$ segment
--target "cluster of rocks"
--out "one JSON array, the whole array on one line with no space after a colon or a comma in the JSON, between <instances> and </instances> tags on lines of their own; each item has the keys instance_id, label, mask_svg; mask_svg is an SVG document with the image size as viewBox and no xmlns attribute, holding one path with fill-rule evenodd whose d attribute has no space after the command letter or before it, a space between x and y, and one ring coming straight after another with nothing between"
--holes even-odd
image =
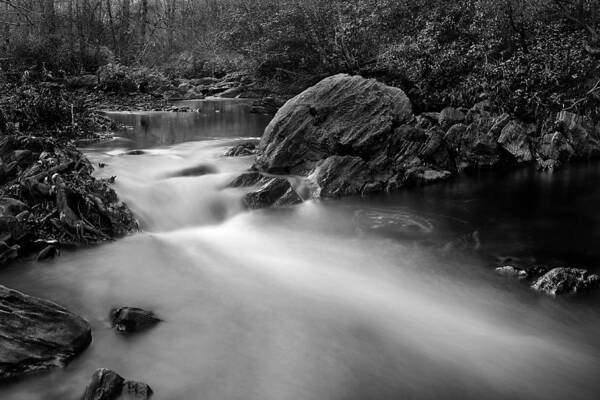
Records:
<instances>
[{"instance_id":1,"label":"cluster of rocks","mask_svg":"<svg viewBox=\"0 0 600 400\"><path fill-rule=\"evenodd\" d=\"M98 369L93 374L88 384L82 397L82 400L147 400L152 396L153 392L149 385L139 382L127 380L112 370L104 369Z\"/></svg>"},{"instance_id":2,"label":"cluster of rocks","mask_svg":"<svg viewBox=\"0 0 600 400\"><path fill-rule=\"evenodd\" d=\"M0 361L0 382L12 380L28 374L43 372L64 365L86 349L92 341L92 332L90 326L84 319L49 301L35 298L0 285ZM148 399L153 392L148 385L136 382L126 381L116 373L103 369L95 372L85 392L84 399ZM123 333L131 333L150 328L161 321L154 313L139 308L129 307L122 307L111 310L111 322L116 331Z\"/></svg>"},{"instance_id":3,"label":"cluster of rocks","mask_svg":"<svg viewBox=\"0 0 600 400\"><path fill-rule=\"evenodd\" d=\"M526 269L508 265L496 268L497 272L503 275L516 277L528 280L531 287L535 290L548 295L555 296L566 294L576 294L600 288L600 276L595 274L590 274L586 269L557 267L549 270L543 267L537 267Z\"/></svg>"},{"instance_id":4,"label":"cluster of rocks","mask_svg":"<svg viewBox=\"0 0 600 400\"><path fill-rule=\"evenodd\" d=\"M93 168L87 159L73 145L61 144L50 138L11 135L0 137L0 267L19 257L37 254L39 259L50 257L56 254L59 247L100 242L122 236L136 229L137 224L130 210L120 201L110 185L113 181L97 179L92 176Z\"/></svg>"},{"instance_id":5,"label":"cluster of rocks","mask_svg":"<svg viewBox=\"0 0 600 400\"><path fill-rule=\"evenodd\" d=\"M565 111L558 114L549 128L523 123L507 114L495 115L490 112L489 101L482 101L470 109L447 108L439 112L414 115L410 101L403 91L371 79L340 74L325 79L289 101L280 109L266 129L259 145L254 170L261 174L299 177L310 189L310 198L331 198L396 190L400 188L428 184L448 179L462 172L471 170L514 167L536 162L541 169L552 170L565 163L578 159L588 159L600 155L600 128L587 119Z\"/></svg>"},{"instance_id":6,"label":"cluster of rocks","mask_svg":"<svg viewBox=\"0 0 600 400\"><path fill-rule=\"evenodd\" d=\"M245 73L237 72L228 74L221 78L208 77L191 79L176 79L155 87L125 92L114 92L94 89L99 88L99 81L97 75L87 75L71 78L68 82L68 86L72 89L79 89L83 94L82 102L91 108L103 110L122 111L159 111L182 112L192 111L189 107L172 105L172 101L203 99L207 97L232 98L261 98L253 108L253 112L262 113L274 113L278 107L282 105L284 101L270 97L263 97L262 91L256 88L257 84L253 77Z\"/></svg>"}]
</instances>

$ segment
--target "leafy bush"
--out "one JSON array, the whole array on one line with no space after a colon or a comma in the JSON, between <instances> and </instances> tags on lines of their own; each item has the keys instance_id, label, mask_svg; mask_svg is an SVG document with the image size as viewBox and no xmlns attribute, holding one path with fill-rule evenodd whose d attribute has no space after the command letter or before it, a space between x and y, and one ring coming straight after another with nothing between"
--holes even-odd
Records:
<instances>
[{"instance_id":1,"label":"leafy bush","mask_svg":"<svg viewBox=\"0 0 600 400\"><path fill-rule=\"evenodd\" d=\"M16 41L13 45L13 49L11 55L15 63L14 68L21 70L30 69L39 70L43 69L56 72L61 70L71 73L78 73L81 71L94 71L100 66L114 61L114 56L111 50L105 46L90 47L82 49L70 49L68 44L63 37L56 35L48 35L46 36L27 36Z\"/></svg>"},{"instance_id":2,"label":"leafy bush","mask_svg":"<svg viewBox=\"0 0 600 400\"><path fill-rule=\"evenodd\" d=\"M0 130L7 134L12 133L30 133L43 136L51 136L55 138L69 140L112 128L111 123L104 117L99 114L84 107L79 99L71 97L73 94L57 87L46 87L38 85L1 85L0 90Z\"/></svg>"},{"instance_id":3,"label":"leafy bush","mask_svg":"<svg viewBox=\"0 0 600 400\"><path fill-rule=\"evenodd\" d=\"M97 72L99 80L99 85L102 90L122 93L139 91L142 92L149 92L161 88L165 88L169 86L170 82L164 74L156 69L152 69L145 67L132 67L119 64L108 64L99 68Z\"/></svg>"}]
</instances>

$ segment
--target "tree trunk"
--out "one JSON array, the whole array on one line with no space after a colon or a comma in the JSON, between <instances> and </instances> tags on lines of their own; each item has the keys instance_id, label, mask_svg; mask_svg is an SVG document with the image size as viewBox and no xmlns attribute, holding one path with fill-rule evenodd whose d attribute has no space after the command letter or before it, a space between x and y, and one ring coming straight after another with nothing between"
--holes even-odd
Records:
<instances>
[{"instance_id":1,"label":"tree trunk","mask_svg":"<svg viewBox=\"0 0 600 400\"><path fill-rule=\"evenodd\" d=\"M140 36L141 48L143 49L146 42L146 38L148 11L148 0L142 0L141 3L141 17Z\"/></svg>"},{"instance_id":2,"label":"tree trunk","mask_svg":"<svg viewBox=\"0 0 600 400\"><path fill-rule=\"evenodd\" d=\"M42 9L43 15L42 14L43 28L43 32L47 34L52 34L56 33L56 22L55 7L54 0L44 0L42 5Z\"/></svg>"}]
</instances>

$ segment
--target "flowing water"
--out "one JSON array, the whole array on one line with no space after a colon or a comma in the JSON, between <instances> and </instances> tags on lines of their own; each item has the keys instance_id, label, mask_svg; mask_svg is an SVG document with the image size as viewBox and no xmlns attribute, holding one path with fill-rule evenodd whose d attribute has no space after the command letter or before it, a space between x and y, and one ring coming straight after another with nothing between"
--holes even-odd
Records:
<instances>
[{"instance_id":1,"label":"flowing water","mask_svg":"<svg viewBox=\"0 0 600 400\"><path fill-rule=\"evenodd\" d=\"M507 262L519 265L567 265L596 269L600 264L599 229L600 165L582 165L548 176L528 170L498 174L483 174L390 196L307 203L292 208L246 212L239 207L242 189L222 189L236 174L252 165L252 157L226 158L221 155L230 146L246 137L259 137L268 119L248 113L247 103L231 101L194 103L200 112L183 114L165 113L112 114L115 118L132 126L112 141L85 150L94 163L105 163L98 176L117 176L115 188L139 218L143 231L109 244L64 253L53 262L16 265L0 272L0 283L59 303L87 318L93 327L93 345L65 368L0 387L0 399L77 399L92 372L101 366L152 385L156 399L246 400L401 399L597 399L600 392L599 295L552 299L532 292L524 282L496 275L492 268ZM149 331L131 336L118 335L109 327L108 312L116 305L133 305L155 310L165 321ZM199 166L211 167L215 173L200 176L172 177L182 169ZM130 149L144 149L144 154L128 155Z\"/></svg>"}]
</instances>

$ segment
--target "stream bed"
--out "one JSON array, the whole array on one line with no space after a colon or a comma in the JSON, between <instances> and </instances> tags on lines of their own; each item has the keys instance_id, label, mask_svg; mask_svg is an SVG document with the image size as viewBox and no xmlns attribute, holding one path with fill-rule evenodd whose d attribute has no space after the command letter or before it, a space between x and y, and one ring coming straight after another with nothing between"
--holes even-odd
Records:
<instances>
[{"instance_id":1,"label":"stream bed","mask_svg":"<svg viewBox=\"0 0 600 400\"><path fill-rule=\"evenodd\" d=\"M241 208L242 189L223 189L235 176L252 165L252 157L228 158L222 155L231 145L260 136L270 118L250 113L248 102L233 100L209 100L190 103L198 113L110 113L112 117L132 127L117 133L113 140L84 149L93 164L107 164L96 172L99 177L116 176L115 189L139 219L143 231L114 242L62 254L52 262L19 264L0 271L1 284L56 302L88 319L93 329L93 345L66 367L0 387L1 400L78 399L94 369L111 368L124 377L150 384L157 399L247 400L400 399L597 399L600 392L600 294L555 299L535 293L523 282L494 273L499 265L580 267L600 272L600 164L577 165L550 175L526 169L510 172L483 173L431 186L388 195L319 202L310 201L295 207L247 212ZM110 328L109 311L113 306L137 306L155 311L165 321L149 331L124 337ZM216 172L200 176L174 177L178 171L202 165Z\"/></svg>"}]
</instances>

